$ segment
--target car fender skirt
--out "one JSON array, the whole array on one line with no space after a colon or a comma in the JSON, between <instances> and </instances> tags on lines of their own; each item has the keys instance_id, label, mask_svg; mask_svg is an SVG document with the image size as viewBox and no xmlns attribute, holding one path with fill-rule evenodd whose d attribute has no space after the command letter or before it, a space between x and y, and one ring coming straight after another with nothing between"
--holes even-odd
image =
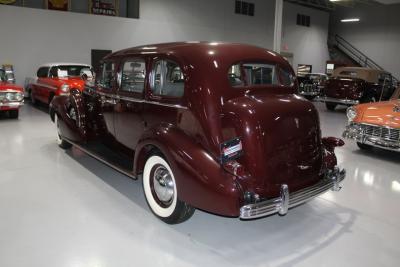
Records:
<instances>
[{"instance_id":1,"label":"car fender skirt","mask_svg":"<svg viewBox=\"0 0 400 267\"><path fill-rule=\"evenodd\" d=\"M239 216L239 211L240 207L243 202L243 193L240 186L236 181L234 176L225 171L217 161L199 144L181 130L170 125L164 125L145 132L136 149L134 167L134 173L138 174L142 171L142 167L145 160L144 154L149 154L149 147L156 148L164 155L171 166L177 183L178 197L182 200L196 208L220 215L235 217Z\"/></svg>"}]
</instances>

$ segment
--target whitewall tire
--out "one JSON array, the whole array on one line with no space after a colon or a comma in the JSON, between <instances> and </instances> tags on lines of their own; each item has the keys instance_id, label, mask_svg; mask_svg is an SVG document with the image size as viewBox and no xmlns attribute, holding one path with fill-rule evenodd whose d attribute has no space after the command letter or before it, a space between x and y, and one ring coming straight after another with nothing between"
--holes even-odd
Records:
<instances>
[{"instance_id":1,"label":"whitewall tire","mask_svg":"<svg viewBox=\"0 0 400 267\"><path fill-rule=\"evenodd\" d=\"M55 113L54 122L56 126L57 134L57 142L58 146L64 149L67 149L72 147L72 145L63 139L61 135L61 131L60 131L58 115L56 114Z\"/></svg>"},{"instance_id":2,"label":"whitewall tire","mask_svg":"<svg viewBox=\"0 0 400 267\"><path fill-rule=\"evenodd\" d=\"M171 168L167 161L160 155L155 154L149 157L146 162L143 173L143 188L146 200L152 212L159 218L165 222L170 224L174 224L182 222L190 218L194 212L194 208L179 199L178 194L175 177Z\"/></svg>"}]
</instances>

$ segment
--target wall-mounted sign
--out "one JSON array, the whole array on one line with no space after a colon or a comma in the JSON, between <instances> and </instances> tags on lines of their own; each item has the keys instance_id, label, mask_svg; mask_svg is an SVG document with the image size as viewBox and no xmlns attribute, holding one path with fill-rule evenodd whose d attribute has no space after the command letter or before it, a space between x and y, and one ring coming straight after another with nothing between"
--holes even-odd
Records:
<instances>
[{"instance_id":1,"label":"wall-mounted sign","mask_svg":"<svg viewBox=\"0 0 400 267\"><path fill-rule=\"evenodd\" d=\"M118 16L119 5L119 1L117 0L90 0L89 3L89 13L99 15Z\"/></svg>"},{"instance_id":2,"label":"wall-mounted sign","mask_svg":"<svg viewBox=\"0 0 400 267\"><path fill-rule=\"evenodd\" d=\"M16 1L17 0L0 0L0 4L14 4Z\"/></svg>"},{"instance_id":3,"label":"wall-mounted sign","mask_svg":"<svg viewBox=\"0 0 400 267\"><path fill-rule=\"evenodd\" d=\"M46 0L45 3L46 8L51 10L68 11L69 11L70 7L70 0Z\"/></svg>"}]
</instances>

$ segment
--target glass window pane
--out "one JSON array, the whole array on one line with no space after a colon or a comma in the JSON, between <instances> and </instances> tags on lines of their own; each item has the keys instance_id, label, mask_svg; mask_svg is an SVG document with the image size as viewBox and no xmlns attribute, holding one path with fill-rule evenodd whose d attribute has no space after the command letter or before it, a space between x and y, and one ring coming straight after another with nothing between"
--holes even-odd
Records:
<instances>
[{"instance_id":1,"label":"glass window pane","mask_svg":"<svg viewBox=\"0 0 400 267\"><path fill-rule=\"evenodd\" d=\"M171 61L162 60L155 63L153 71L153 79L152 90L155 95L167 96L172 97L182 97L184 93L184 75L179 65Z\"/></svg>"},{"instance_id":2,"label":"glass window pane","mask_svg":"<svg viewBox=\"0 0 400 267\"><path fill-rule=\"evenodd\" d=\"M258 63L247 63L243 64L236 64L231 66L228 72L228 77L230 84L234 87L240 86L263 85L274 85L278 84L277 76L276 72L276 68L274 65Z\"/></svg>"},{"instance_id":3,"label":"glass window pane","mask_svg":"<svg viewBox=\"0 0 400 267\"><path fill-rule=\"evenodd\" d=\"M144 89L145 76L146 74L145 62L141 60L131 60L133 61L128 61L124 63L123 67L121 85L121 90L125 91L130 92L142 93Z\"/></svg>"}]
</instances>

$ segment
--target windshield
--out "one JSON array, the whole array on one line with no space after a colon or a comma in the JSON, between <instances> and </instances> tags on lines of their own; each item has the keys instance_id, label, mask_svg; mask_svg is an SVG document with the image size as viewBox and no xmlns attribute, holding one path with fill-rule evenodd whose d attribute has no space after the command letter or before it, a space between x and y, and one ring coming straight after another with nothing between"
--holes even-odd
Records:
<instances>
[{"instance_id":1,"label":"windshield","mask_svg":"<svg viewBox=\"0 0 400 267\"><path fill-rule=\"evenodd\" d=\"M0 69L0 81L7 81L7 78L4 70Z\"/></svg>"},{"instance_id":2,"label":"windshield","mask_svg":"<svg viewBox=\"0 0 400 267\"><path fill-rule=\"evenodd\" d=\"M231 66L228 73L228 78L230 82L233 87L243 86L260 85L274 85L278 84L278 81L276 71L276 65L257 63L240 63Z\"/></svg>"},{"instance_id":3,"label":"windshield","mask_svg":"<svg viewBox=\"0 0 400 267\"><path fill-rule=\"evenodd\" d=\"M67 66L59 66L53 67L50 71L50 76L53 77L65 78L68 77L80 77L85 74L88 78L94 77L93 76L93 72L90 66L76 66L71 65Z\"/></svg>"}]
</instances>

